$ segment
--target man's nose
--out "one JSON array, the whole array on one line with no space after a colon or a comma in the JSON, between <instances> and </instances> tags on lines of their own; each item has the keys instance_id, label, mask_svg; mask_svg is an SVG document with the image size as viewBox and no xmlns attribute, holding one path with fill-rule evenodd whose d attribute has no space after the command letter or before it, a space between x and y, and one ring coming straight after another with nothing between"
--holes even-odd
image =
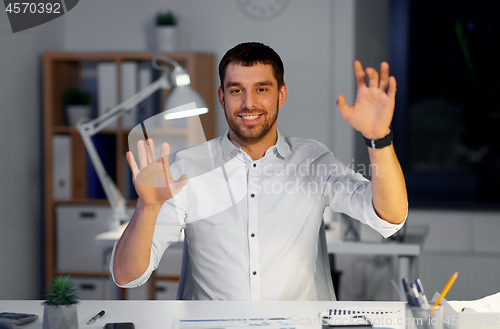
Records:
<instances>
[{"instance_id":1,"label":"man's nose","mask_svg":"<svg viewBox=\"0 0 500 329\"><path fill-rule=\"evenodd\" d=\"M252 109L256 107L256 96L251 92L246 92L245 95L243 102L243 106L248 109Z\"/></svg>"}]
</instances>

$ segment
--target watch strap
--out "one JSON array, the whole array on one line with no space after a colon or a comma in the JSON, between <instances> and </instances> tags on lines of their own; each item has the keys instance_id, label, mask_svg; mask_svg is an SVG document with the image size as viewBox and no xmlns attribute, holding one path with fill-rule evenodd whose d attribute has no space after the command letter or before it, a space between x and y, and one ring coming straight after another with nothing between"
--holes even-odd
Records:
<instances>
[{"instance_id":1,"label":"watch strap","mask_svg":"<svg viewBox=\"0 0 500 329\"><path fill-rule=\"evenodd\" d=\"M379 149L390 145L393 143L393 132L391 127L390 130L389 134L384 137L380 139L376 139L372 140L368 139L363 136L365 140L366 145L371 148L375 149Z\"/></svg>"}]
</instances>

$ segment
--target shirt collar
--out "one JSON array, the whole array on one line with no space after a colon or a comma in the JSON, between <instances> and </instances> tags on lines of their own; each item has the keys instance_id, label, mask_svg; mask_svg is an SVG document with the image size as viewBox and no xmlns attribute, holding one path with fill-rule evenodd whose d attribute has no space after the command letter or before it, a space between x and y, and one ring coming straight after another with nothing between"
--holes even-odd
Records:
<instances>
[{"instance_id":1,"label":"shirt collar","mask_svg":"<svg viewBox=\"0 0 500 329\"><path fill-rule=\"evenodd\" d=\"M229 138L229 133L228 129L223 136L221 142L221 146L224 157L227 159L234 157L240 149L240 148L231 142ZM289 145L284 138L277 129L277 143L269 148L276 148L277 152L281 157L285 158L292 153Z\"/></svg>"},{"instance_id":2,"label":"shirt collar","mask_svg":"<svg viewBox=\"0 0 500 329\"><path fill-rule=\"evenodd\" d=\"M279 129L277 132L277 136L276 148L278 153L281 157L285 158L291 154L292 153L289 145L286 141L284 137L280 134Z\"/></svg>"},{"instance_id":3,"label":"shirt collar","mask_svg":"<svg viewBox=\"0 0 500 329\"><path fill-rule=\"evenodd\" d=\"M225 161L227 161L233 158L237 154L240 149L229 140L229 130L227 130L225 134L223 136L221 142L221 147Z\"/></svg>"}]
</instances>

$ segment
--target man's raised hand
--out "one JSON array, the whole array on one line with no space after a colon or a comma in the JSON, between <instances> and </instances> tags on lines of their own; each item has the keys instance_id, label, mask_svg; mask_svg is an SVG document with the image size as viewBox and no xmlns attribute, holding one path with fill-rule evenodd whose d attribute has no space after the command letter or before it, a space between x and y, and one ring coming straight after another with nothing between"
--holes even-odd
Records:
<instances>
[{"instance_id":1,"label":"man's raised hand","mask_svg":"<svg viewBox=\"0 0 500 329\"><path fill-rule=\"evenodd\" d=\"M379 139L385 137L390 131L389 127L392 120L395 105L396 85L396 81L394 77L389 75L389 66L386 62L382 62L380 66L380 79L378 72L372 68L366 68L366 74L361 64L359 61L355 61L353 65L357 83L357 90L355 102L352 106L348 106L344 97L341 93L338 98L337 105L343 118L355 129L363 134L363 136L369 139ZM367 74L369 82L368 87L366 81Z\"/></svg>"},{"instance_id":2,"label":"man's raised hand","mask_svg":"<svg viewBox=\"0 0 500 329\"><path fill-rule=\"evenodd\" d=\"M163 143L160 152L160 159L156 162L154 154L154 143L152 139L137 142L139 166L138 166L132 153L127 151L127 160L132 171L133 182L138 195L144 205L158 205L171 198L177 194L188 182L187 176L183 175L177 181L173 179L170 170L168 158L170 148L168 143Z\"/></svg>"}]
</instances>

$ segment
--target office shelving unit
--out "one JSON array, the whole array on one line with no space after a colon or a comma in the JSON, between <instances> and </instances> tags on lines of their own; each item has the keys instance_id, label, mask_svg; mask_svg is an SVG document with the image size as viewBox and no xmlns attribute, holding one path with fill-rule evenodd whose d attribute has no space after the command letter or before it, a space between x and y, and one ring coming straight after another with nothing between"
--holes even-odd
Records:
<instances>
[{"instance_id":1,"label":"office shelving unit","mask_svg":"<svg viewBox=\"0 0 500 329\"><path fill-rule=\"evenodd\" d=\"M96 270L73 270L61 269L57 263L57 241L59 241L56 215L58 206L104 207L109 205L107 199L87 199L87 170L88 162L84 145L76 128L64 125L63 114L63 94L67 89L80 86L82 79L82 67L83 63L114 62L117 67L117 81L120 82L120 65L126 61L149 62L156 53L83 53L53 52L43 52L44 150L44 185L45 198L44 202L45 246L45 275L46 281L57 275L69 275L82 278L104 278L109 276L108 271ZM187 69L191 77L191 85L205 100L209 109L208 113L200 117L207 140L216 137L215 108L215 72L213 55L198 53L169 53L164 55L176 61ZM53 151L53 137L58 135L65 135L70 137L70 182L71 190L70 197L66 199L54 199L53 183L54 175ZM116 185L124 192L124 177L126 170L123 158L128 149L128 135L130 130L122 128L120 119L115 129L105 129L99 134L108 136L113 139L116 146L115 154ZM179 277L174 275L160 275L158 279L174 280ZM179 132L185 135L187 146L191 137L189 129ZM136 200L128 200L128 207L135 207ZM126 292L122 289L121 297L126 299ZM117 99L121 99L119 82Z\"/></svg>"}]
</instances>

